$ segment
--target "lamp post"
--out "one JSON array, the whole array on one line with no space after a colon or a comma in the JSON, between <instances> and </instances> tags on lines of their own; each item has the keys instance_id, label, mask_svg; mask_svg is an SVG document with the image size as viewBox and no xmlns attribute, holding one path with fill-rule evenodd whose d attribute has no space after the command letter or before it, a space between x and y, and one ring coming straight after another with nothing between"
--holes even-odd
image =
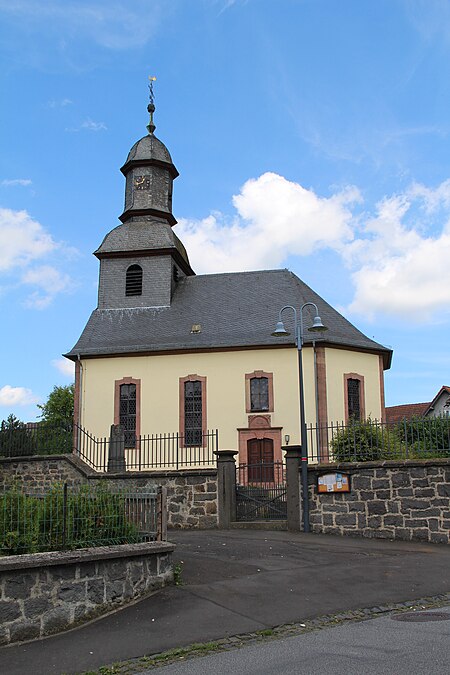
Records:
<instances>
[{"instance_id":1,"label":"lamp post","mask_svg":"<svg viewBox=\"0 0 450 675\"><path fill-rule=\"evenodd\" d=\"M295 343L297 347L298 355L299 388L300 410L301 457L302 500L303 522L303 526L304 532L310 532L308 488L308 455L307 438L305 418L305 410L303 376L302 352L303 340L303 311L308 306L314 307L315 313L313 324L308 330L314 332L322 332L328 329L323 324L318 312L317 304L310 302L306 302L300 307L299 314L299 321L296 308L290 305L283 306L279 313L279 318L275 330L272 335L276 337L291 335L285 328L282 319L282 313L288 309L293 311L295 323Z\"/></svg>"}]
</instances>

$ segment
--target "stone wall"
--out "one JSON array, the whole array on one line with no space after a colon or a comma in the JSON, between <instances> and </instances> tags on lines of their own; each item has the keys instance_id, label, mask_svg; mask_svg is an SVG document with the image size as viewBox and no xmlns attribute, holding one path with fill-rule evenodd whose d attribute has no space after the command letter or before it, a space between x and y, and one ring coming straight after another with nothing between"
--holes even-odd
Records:
<instances>
[{"instance_id":1,"label":"stone wall","mask_svg":"<svg viewBox=\"0 0 450 675\"><path fill-rule=\"evenodd\" d=\"M413 460L324 466L317 469L309 467L309 493L311 530L318 533L363 536L367 537L425 541L450 544L450 459L418 460ZM351 489L349 493L317 493L317 475L336 471L350 474Z\"/></svg>"},{"instance_id":2,"label":"stone wall","mask_svg":"<svg viewBox=\"0 0 450 675\"><path fill-rule=\"evenodd\" d=\"M100 474L92 470L74 455L59 455L57 456L0 459L0 491L5 490L14 479L27 488L34 491L46 491L56 482L66 482L71 486L85 483L106 485L113 489L122 489L131 491L148 487L154 490L158 485L167 486L168 528L200 528L204 529L218 527L217 469L194 469L175 471L132 472L117 474Z\"/></svg>"},{"instance_id":3,"label":"stone wall","mask_svg":"<svg viewBox=\"0 0 450 675\"><path fill-rule=\"evenodd\" d=\"M57 552L5 557L0 559L0 645L37 638L63 630L111 610L136 598L141 597L173 580L173 573L171 560L174 544L152 542L148 543L85 549L69 552Z\"/></svg>"}]
</instances>

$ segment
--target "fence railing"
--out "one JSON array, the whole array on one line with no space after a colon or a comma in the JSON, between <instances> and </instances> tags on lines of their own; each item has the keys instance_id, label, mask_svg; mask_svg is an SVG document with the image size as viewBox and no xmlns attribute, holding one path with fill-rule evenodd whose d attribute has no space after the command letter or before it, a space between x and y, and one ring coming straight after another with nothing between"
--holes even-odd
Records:
<instances>
[{"instance_id":1,"label":"fence railing","mask_svg":"<svg viewBox=\"0 0 450 675\"><path fill-rule=\"evenodd\" d=\"M66 484L58 484L45 492L30 491L15 487L0 495L0 555L17 554L59 550L67 550L97 546L167 540L166 489L148 490L118 491L86 485L70 487Z\"/></svg>"},{"instance_id":2,"label":"fence railing","mask_svg":"<svg viewBox=\"0 0 450 675\"><path fill-rule=\"evenodd\" d=\"M358 462L403 459L422 459L444 457L450 458L450 417L438 417L436 418L415 418L394 423L385 423L375 420L355 421L347 424L315 425L307 425L308 460L313 463L336 462Z\"/></svg>"},{"instance_id":3,"label":"fence railing","mask_svg":"<svg viewBox=\"0 0 450 675\"><path fill-rule=\"evenodd\" d=\"M264 462L253 464L239 464L236 468L236 481L238 485L257 485L261 487L272 487L276 485L284 484L286 480L285 473L285 464L280 461L276 462Z\"/></svg>"},{"instance_id":4,"label":"fence railing","mask_svg":"<svg viewBox=\"0 0 450 675\"><path fill-rule=\"evenodd\" d=\"M0 457L13 457L68 453L72 451L73 447L73 430L71 425L52 425L44 422L21 424L17 427L0 429Z\"/></svg>"},{"instance_id":5,"label":"fence railing","mask_svg":"<svg viewBox=\"0 0 450 675\"><path fill-rule=\"evenodd\" d=\"M182 469L202 467L213 467L217 464L214 453L218 448L218 430L208 431L202 435L202 442L198 445L187 444L184 435L177 433L144 435L136 437L133 447L124 447L122 455L118 457L112 446L115 442L110 438L96 438L81 427L76 427L76 452L81 459L95 470L101 472L112 471L137 471L171 469Z\"/></svg>"}]
</instances>

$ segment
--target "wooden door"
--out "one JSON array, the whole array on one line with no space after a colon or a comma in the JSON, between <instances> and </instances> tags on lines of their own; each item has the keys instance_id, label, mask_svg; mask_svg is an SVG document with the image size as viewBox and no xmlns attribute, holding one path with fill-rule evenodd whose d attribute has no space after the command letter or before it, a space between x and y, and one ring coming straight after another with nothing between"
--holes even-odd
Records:
<instances>
[{"instance_id":1,"label":"wooden door","mask_svg":"<svg viewBox=\"0 0 450 675\"><path fill-rule=\"evenodd\" d=\"M273 439L264 438L262 439L252 439L247 442L248 482L252 482L265 483L274 481L274 460Z\"/></svg>"}]
</instances>

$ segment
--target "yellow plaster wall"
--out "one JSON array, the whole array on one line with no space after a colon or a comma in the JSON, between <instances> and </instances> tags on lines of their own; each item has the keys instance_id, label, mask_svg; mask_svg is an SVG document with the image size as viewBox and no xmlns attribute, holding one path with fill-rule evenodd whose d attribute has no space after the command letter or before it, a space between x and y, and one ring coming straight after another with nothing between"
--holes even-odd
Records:
<instances>
[{"instance_id":1,"label":"yellow plaster wall","mask_svg":"<svg viewBox=\"0 0 450 675\"><path fill-rule=\"evenodd\" d=\"M325 353L327 380L327 406L329 423L345 421L344 373L355 373L364 376L365 408L365 416L375 419L381 419L381 400L379 366L379 355L330 348L326 348Z\"/></svg>"},{"instance_id":2,"label":"yellow plaster wall","mask_svg":"<svg viewBox=\"0 0 450 675\"><path fill-rule=\"evenodd\" d=\"M283 426L282 435L289 433L292 443L299 443L299 406L297 350L293 348L232 351L228 352L83 359L81 423L84 428L97 437L109 436L110 425L114 422L114 382L125 377L141 379L141 434L172 432L179 430L179 378L193 373L207 378L207 429L219 429L220 447L238 449L238 427L248 427L248 416L245 405L245 374L258 370L273 372L274 394L274 411L271 415L272 426ZM306 347L303 351L305 386L305 404L307 421L315 422L315 403L312 349Z\"/></svg>"}]
</instances>

